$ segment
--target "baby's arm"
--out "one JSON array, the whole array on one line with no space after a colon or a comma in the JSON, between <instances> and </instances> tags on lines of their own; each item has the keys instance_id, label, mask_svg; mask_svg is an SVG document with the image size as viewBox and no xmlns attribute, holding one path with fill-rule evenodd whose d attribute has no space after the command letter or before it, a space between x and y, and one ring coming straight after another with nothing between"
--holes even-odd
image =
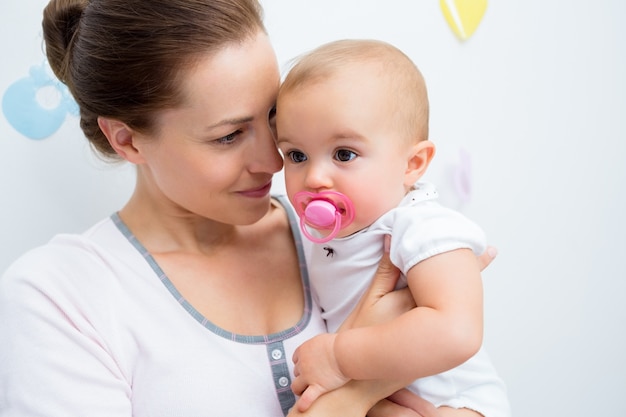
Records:
<instances>
[{"instance_id":1,"label":"baby's arm","mask_svg":"<svg viewBox=\"0 0 626 417\"><path fill-rule=\"evenodd\" d=\"M295 392L302 395L298 405L305 407L321 394L338 387L350 379L393 379L410 380L443 372L463 363L477 352L482 342L482 286L479 263L470 249L460 249L441 254L425 260L411 268L407 276L409 287L417 304L416 308L386 323L317 336L301 346L294 355L296 378L292 386Z\"/></svg>"},{"instance_id":2,"label":"baby's arm","mask_svg":"<svg viewBox=\"0 0 626 417\"><path fill-rule=\"evenodd\" d=\"M384 399L396 390L406 385L411 381L392 380L373 380L361 381L353 380L338 388L327 393L313 403L304 405L299 400L289 413L289 417L304 416L342 416L364 416L366 412L369 417L403 416L428 417L436 417L440 415L432 404L405 390L396 391L392 401ZM372 325L389 321L415 307L412 297L407 288L394 291L400 272L389 259L389 236L385 240L385 250L375 275L367 290L350 316L341 327L345 329L354 327ZM492 258L484 259L484 266L488 265Z\"/></svg>"},{"instance_id":3,"label":"baby's arm","mask_svg":"<svg viewBox=\"0 0 626 417\"><path fill-rule=\"evenodd\" d=\"M357 379L384 378L417 378L436 374L450 369L463 363L478 351L482 343L483 325L483 297L480 270L475 256L470 249L458 249L429 258L419 263L408 272L407 280L418 307L387 323L338 333L333 349L339 367L346 377Z\"/></svg>"}]
</instances>

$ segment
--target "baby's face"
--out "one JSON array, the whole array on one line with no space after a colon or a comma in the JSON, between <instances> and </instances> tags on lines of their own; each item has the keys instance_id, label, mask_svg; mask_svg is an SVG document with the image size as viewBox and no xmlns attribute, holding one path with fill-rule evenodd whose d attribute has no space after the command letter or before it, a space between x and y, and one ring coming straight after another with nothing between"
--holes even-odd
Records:
<instances>
[{"instance_id":1,"label":"baby's face","mask_svg":"<svg viewBox=\"0 0 626 417\"><path fill-rule=\"evenodd\" d=\"M284 164L287 194L292 202L295 194L300 191L319 192L327 190L337 191L348 196L355 206L355 220L350 226L342 231L340 236L346 236L369 225L384 213L398 204L405 194L405 174L409 158L410 143L393 124L390 112L390 93L384 88L386 84L377 81L374 72L355 70L335 75L328 79L303 86L279 95L276 121L278 145L285 159Z\"/></svg>"}]
</instances>

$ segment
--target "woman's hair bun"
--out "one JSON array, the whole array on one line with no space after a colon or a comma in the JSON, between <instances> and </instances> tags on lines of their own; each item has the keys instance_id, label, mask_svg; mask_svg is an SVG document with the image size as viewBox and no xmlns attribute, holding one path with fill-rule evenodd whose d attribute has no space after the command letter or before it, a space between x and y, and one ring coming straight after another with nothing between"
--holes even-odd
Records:
<instances>
[{"instance_id":1,"label":"woman's hair bun","mask_svg":"<svg viewBox=\"0 0 626 417\"><path fill-rule=\"evenodd\" d=\"M71 55L73 41L77 33L82 13L89 0L51 0L44 10L42 25L45 44L45 52L51 68L57 77L66 84L72 81L68 79L67 70Z\"/></svg>"}]
</instances>

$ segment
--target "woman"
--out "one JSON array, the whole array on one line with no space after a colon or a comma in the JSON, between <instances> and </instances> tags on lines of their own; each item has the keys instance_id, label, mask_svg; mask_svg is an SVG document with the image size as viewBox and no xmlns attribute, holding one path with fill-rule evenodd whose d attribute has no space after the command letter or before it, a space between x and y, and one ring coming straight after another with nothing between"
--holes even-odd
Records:
<instances>
[{"instance_id":1,"label":"woman","mask_svg":"<svg viewBox=\"0 0 626 417\"><path fill-rule=\"evenodd\" d=\"M291 356L297 345L326 329L309 293L297 228L284 201L270 198L271 177L282 168L282 160L273 142L272 123L279 76L275 55L263 28L260 7L254 0L166 0L51 0L44 12L43 28L48 60L57 77L68 86L80 108L81 127L93 147L104 157L129 161L138 169L135 190L124 208L80 235L62 235L18 259L0 281L0 352L1 374L0 415L168 416L173 415L286 415L295 401L290 386L292 367ZM363 415L374 403L404 385L403 381L379 383L371 380L332 393L310 412L312 416L330 409L338 415ZM376 296L364 300L364 313L352 318L359 323L386 318L367 307L379 300ZM390 405L382 402L379 411Z\"/></svg>"}]
</instances>

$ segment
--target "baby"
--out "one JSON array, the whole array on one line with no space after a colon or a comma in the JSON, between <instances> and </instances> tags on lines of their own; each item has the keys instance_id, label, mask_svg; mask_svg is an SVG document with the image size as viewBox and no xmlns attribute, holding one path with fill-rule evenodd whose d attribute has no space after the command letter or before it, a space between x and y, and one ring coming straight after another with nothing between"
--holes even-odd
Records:
<instances>
[{"instance_id":1,"label":"baby","mask_svg":"<svg viewBox=\"0 0 626 417\"><path fill-rule=\"evenodd\" d=\"M350 379L416 379L408 388L434 404L443 416L463 408L471 415L506 417L510 412L505 388L482 347L483 315L481 274L474 255L485 250L485 238L481 229L462 215L437 203L435 187L419 181L434 156L435 146L428 139L428 97L423 77L412 61L398 49L384 42L369 40L345 40L326 44L300 58L285 78L278 95L276 116L277 142L284 157L287 195L299 214L303 233L314 243L307 256L311 284L322 308L330 333L318 336L302 345L294 354L295 377L291 387L300 397L297 406L303 411L320 395L341 386ZM338 330L367 287L384 252L384 235L391 235L390 255L393 262L402 272L401 285L408 286L418 307L387 323L342 331Z\"/></svg>"}]
</instances>

